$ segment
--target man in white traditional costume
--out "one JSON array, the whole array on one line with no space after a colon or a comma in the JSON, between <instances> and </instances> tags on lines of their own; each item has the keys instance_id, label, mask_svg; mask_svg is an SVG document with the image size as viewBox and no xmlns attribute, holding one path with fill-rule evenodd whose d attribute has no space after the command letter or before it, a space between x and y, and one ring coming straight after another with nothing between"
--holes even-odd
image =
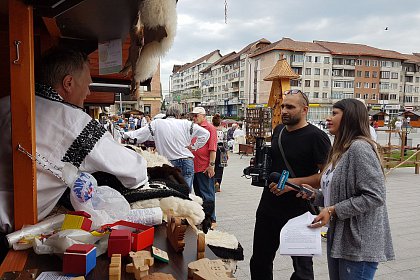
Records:
<instances>
[{"instance_id":1,"label":"man in white traditional costume","mask_svg":"<svg viewBox=\"0 0 420 280\"><path fill-rule=\"evenodd\" d=\"M38 160L42 161L44 166L37 163L37 191L38 219L41 220L47 216L55 206L67 187L62 180L58 178L65 163L70 163L82 171L88 172L103 171L115 175L126 188L132 189L140 187L147 182L147 172L145 159L135 152L124 147L115 141L109 132L82 110L85 97L90 94L89 85L92 82L87 57L81 53L67 49L53 48L45 53L38 72L38 83L35 87L36 97L36 148ZM13 231L13 189L11 153L10 124L10 103L9 96L1 99L0 117L1 116L0 128L2 132L0 138L0 233L7 233ZM20 170L14 170L15 174Z\"/></svg>"},{"instance_id":2,"label":"man in white traditional costume","mask_svg":"<svg viewBox=\"0 0 420 280\"><path fill-rule=\"evenodd\" d=\"M168 108L165 119L155 119L145 126L137 130L123 133L125 138L137 139L137 143L141 143L154 140L156 147L158 153L166 158L176 167L180 168L183 176L189 187L191 193L194 174L194 167L193 154L190 150L196 150L204 146L209 138L210 134L207 130L192 122L184 119L180 119L181 115L181 106L175 103ZM193 137L197 139L193 145L190 144Z\"/></svg>"}]
</instances>

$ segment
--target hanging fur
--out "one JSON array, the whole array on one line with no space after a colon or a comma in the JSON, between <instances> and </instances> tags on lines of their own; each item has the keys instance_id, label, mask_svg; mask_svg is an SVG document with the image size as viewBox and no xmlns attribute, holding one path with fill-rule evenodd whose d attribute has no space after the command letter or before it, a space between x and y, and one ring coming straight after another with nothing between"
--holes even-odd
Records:
<instances>
[{"instance_id":1,"label":"hanging fur","mask_svg":"<svg viewBox=\"0 0 420 280\"><path fill-rule=\"evenodd\" d=\"M135 19L130 30L130 42L129 55L122 70L119 72L127 76L131 70L131 80L132 80L131 84L130 93L134 96L139 86L140 82L134 78L137 71L137 62L141 51L144 45L144 27L140 20L140 16L138 13Z\"/></svg>"},{"instance_id":2,"label":"hanging fur","mask_svg":"<svg viewBox=\"0 0 420 280\"><path fill-rule=\"evenodd\" d=\"M136 73L134 73L134 79L137 81L144 81L153 76L156 70L161 57L169 50L173 43L176 32L177 25L176 2L175 0L143 0L140 5L141 22L144 24L144 33L145 41L144 46L141 51L139 59L137 61L137 66Z\"/></svg>"}]
</instances>

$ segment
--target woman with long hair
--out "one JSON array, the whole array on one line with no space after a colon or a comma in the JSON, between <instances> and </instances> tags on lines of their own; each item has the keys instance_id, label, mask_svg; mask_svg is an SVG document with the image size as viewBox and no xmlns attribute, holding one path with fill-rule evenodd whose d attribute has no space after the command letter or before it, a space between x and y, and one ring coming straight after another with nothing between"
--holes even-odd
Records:
<instances>
[{"instance_id":1,"label":"woman with long hair","mask_svg":"<svg viewBox=\"0 0 420 280\"><path fill-rule=\"evenodd\" d=\"M367 110L363 103L354 99L343 99L334 104L332 114L327 120L329 132L335 136L334 143L326 167L320 175L320 181L321 191L312 188L314 194L310 197L302 193L296 195L312 200L315 205L324 207L309 227L315 227L328 226L327 241L327 255L330 279L373 279L379 262L387 261L394 259L394 255L386 205L386 193L384 172L375 142L371 140Z\"/></svg>"}]
</instances>

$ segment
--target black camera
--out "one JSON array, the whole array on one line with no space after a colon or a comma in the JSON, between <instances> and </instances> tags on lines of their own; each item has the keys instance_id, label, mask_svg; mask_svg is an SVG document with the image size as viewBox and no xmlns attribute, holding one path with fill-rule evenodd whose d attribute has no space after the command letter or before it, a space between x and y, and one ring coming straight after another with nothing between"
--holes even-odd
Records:
<instances>
[{"instance_id":1,"label":"black camera","mask_svg":"<svg viewBox=\"0 0 420 280\"><path fill-rule=\"evenodd\" d=\"M270 182L270 173L272 160L271 157L271 146L267 145L265 141L265 138L261 137L256 137L256 144L255 157L251 158L250 162L250 166L246 167L243 171L245 176L250 176L252 180L251 185L255 186L264 187L268 186Z\"/></svg>"}]
</instances>

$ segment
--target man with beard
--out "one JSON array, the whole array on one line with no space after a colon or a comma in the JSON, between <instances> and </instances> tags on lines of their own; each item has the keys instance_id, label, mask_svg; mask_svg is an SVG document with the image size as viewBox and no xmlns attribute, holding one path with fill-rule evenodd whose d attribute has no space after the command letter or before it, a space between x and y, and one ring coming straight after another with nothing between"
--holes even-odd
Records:
<instances>
[{"instance_id":1,"label":"man with beard","mask_svg":"<svg viewBox=\"0 0 420 280\"><path fill-rule=\"evenodd\" d=\"M309 107L309 101L305 94L298 90L289 90L284 93L282 105L282 120L283 124L279 124L274 130L272 138L271 156L272 160L271 172L281 172L285 170L289 170L291 178L293 172L296 177L288 180L299 185L303 183L316 185L316 174L324 167L331 144L325 132L308 123L306 119ZM273 279L273 263L276 252L280 244L280 231L289 219L296 217L310 210L310 205L296 197L297 193L288 187L281 191L277 189L277 182L272 182L269 187L264 189L256 215L256 221L254 230L253 253L250 263L251 279ZM292 257L294 271L290 279L314 279L312 257ZM283 157L278 143L281 143L284 153ZM284 157L292 170L288 169Z\"/></svg>"}]
</instances>

